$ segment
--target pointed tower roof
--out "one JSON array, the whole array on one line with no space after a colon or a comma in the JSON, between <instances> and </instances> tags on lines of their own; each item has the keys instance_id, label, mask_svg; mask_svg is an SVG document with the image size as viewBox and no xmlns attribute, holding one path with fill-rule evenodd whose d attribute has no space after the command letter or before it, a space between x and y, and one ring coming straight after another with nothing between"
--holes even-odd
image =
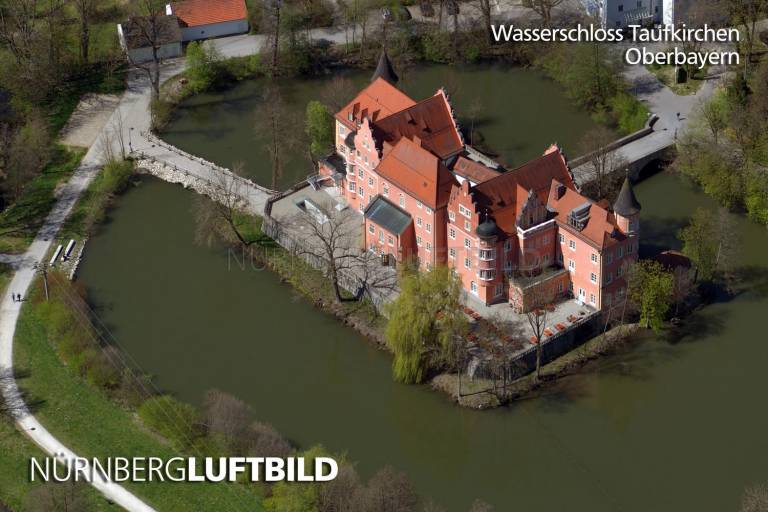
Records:
<instances>
[{"instance_id":1,"label":"pointed tower roof","mask_svg":"<svg viewBox=\"0 0 768 512\"><path fill-rule=\"evenodd\" d=\"M629 177L626 177L616 201L613 206L614 212L622 216L627 217L634 215L640 212L641 206L634 193Z\"/></svg>"},{"instance_id":2,"label":"pointed tower roof","mask_svg":"<svg viewBox=\"0 0 768 512\"><path fill-rule=\"evenodd\" d=\"M399 78L395 72L385 49L383 48L375 71L371 80L374 81L378 78L382 78L394 86L399 80Z\"/></svg>"}]
</instances>

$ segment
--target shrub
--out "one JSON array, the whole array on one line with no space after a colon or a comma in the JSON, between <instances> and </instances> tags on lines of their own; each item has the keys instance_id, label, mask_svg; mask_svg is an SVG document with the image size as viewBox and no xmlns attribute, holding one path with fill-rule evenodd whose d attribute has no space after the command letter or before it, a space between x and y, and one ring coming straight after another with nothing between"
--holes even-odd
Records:
<instances>
[{"instance_id":1,"label":"shrub","mask_svg":"<svg viewBox=\"0 0 768 512\"><path fill-rule=\"evenodd\" d=\"M447 63L451 61L453 52L451 40L451 35L445 32L439 31L431 31L423 36L421 40L423 48L424 55L427 60L438 63Z\"/></svg>"},{"instance_id":2,"label":"shrub","mask_svg":"<svg viewBox=\"0 0 768 512\"><path fill-rule=\"evenodd\" d=\"M121 371L114 365L119 364L115 347L107 347L100 350L94 350L90 358L84 362L86 379L93 385L105 389L112 389L117 387L121 380Z\"/></svg>"},{"instance_id":3,"label":"shrub","mask_svg":"<svg viewBox=\"0 0 768 512\"><path fill-rule=\"evenodd\" d=\"M617 125L621 131L628 134L642 129L645 125L648 115L647 109L634 97L624 92L620 92L614 96L609 101L609 105L615 116Z\"/></svg>"},{"instance_id":4,"label":"shrub","mask_svg":"<svg viewBox=\"0 0 768 512\"><path fill-rule=\"evenodd\" d=\"M212 45L202 42L192 41L187 48L187 70L186 75L189 81L189 88L195 92L200 92L208 90L216 86L223 79L225 68L222 64L222 57L216 48Z\"/></svg>"},{"instance_id":5,"label":"shrub","mask_svg":"<svg viewBox=\"0 0 768 512\"><path fill-rule=\"evenodd\" d=\"M140 417L148 427L154 430L168 440L178 449L184 449L194 442L196 435L197 412L191 405L181 402L168 395L162 395L147 399L139 408L138 413Z\"/></svg>"}]
</instances>

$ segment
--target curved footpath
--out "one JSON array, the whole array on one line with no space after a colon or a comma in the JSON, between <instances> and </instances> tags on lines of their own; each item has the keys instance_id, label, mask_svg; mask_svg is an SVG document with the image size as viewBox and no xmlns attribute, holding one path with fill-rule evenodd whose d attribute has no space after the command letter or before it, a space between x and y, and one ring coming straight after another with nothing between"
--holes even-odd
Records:
<instances>
[{"instance_id":1,"label":"curved footpath","mask_svg":"<svg viewBox=\"0 0 768 512\"><path fill-rule=\"evenodd\" d=\"M13 343L17 322L22 304L12 301L12 293L19 293L25 297L35 276L35 265L44 261L54 238L57 234L80 196L102 167L103 143L105 133L117 126L122 126L124 142L132 141L133 150L146 150L151 153L154 148L152 143L139 134L149 132L151 90L146 75L142 72L134 71L129 75L127 88L110 120L103 128L96 142L91 146L69 182L61 189L57 201L31 245L23 256L5 258L16 267L16 271L0 301L0 369L13 370ZM42 426L31 412L26 409L16 418L17 427L46 453L62 461L71 460L77 456ZM98 478L91 484L109 500L131 512L154 512L154 509L123 487L103 478ZM236 36L214 40L223 57L245 56L259 52L264 40L263 36ZM0 390L9 403L19 403L23 401L16 382L12 380ZM162 81L182 71L185 63L183 58L165 63L162 70ZM313 37L327 39L333 42L344 42L344 31L323 29L313 32ZM212 170L204 166L196 165L190 160L190 168L186 170L204 179L210 179ZM113 148L114 154L119 154L119 148Z\"/></svg>"}]
</instances>

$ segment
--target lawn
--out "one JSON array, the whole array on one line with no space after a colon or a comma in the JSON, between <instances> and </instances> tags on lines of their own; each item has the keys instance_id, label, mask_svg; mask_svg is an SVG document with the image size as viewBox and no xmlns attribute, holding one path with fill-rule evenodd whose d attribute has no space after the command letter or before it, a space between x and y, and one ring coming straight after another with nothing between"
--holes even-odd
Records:
<instances>
[{"instance_id":1,"label":"lawn","mask_svg":"<svg viewBox=\"0 0 768 512\"><path fill-rule=\"evenodd\" d=\"M680 96L691 95L695 94L705 82L703 78L707 76L708 70L707 68L698 71L694 78L690 78L684 83L679 84L675 83L675 66L665 65L653 65L645 67L665 85L671 89L674 93Z\"/></svg>"},{"instance_id":2,"label":"lawn","mask_svg":"<svg viewBox=\"0 0 768 512\"><path fill-rule=\"evenodd\" d=\"M30 373L20 384L32 399L44 401L35 414L50 432L81 456L92 457L127 456L154 456L166 459L179 455L160 438L141 425L135 414L119 406L98 389L93 387L63 364L48 339L35 307L34 300L24 305L17 329L15 350L17 366ZM167 483L154 482L126 484L130 489L154 507L161 511L217 510L262 510L260 497L250 488L237 484Z\"/></svg>"},{"instance_id":3,"label":"lawn","mask_svg":"<svg viewBox=\"0 0 768 512\"><path fill-rule=\"evenodd\" d=\"M33 179L24 189L20 198L12 205L0 214L0 253L12 253L16 254L24 252L31 242L53 206L56 200L55 194L56 188L67 180L78 166L85 153L83 149L70 149L57 144L54 149L54 155L52 161L43 171L40 176Z\"/></svg>"}]
</instances>

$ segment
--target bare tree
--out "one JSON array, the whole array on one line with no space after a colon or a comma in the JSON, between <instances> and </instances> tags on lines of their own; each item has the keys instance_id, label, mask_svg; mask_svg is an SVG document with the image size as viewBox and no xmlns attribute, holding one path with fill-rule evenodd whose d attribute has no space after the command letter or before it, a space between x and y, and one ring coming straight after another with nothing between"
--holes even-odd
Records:
<instances>
[{"instance_id":1,"label":"bare tree","mask_svg":"<svg viewBox=\"0 0 768 512\"><path fill-rule=\"evenodd\" d=\"M266 0L264 3L265 15L262 22L262 32L266 35L267 41L265 47L270 49L270 58L271 72L273 76L278 73L280 52L280 38L281 18L283 6L282 0Z\"/></svg>"},{"instance_id":2,"label":"bare tree","mask_svg":"<svg viewBox=\"0 0 768 512\"><path fill-rule=\"evenodd\" d=\"M481 114L483 109L481 100L475 96L471 102L467 110L467 116L470 122L470 134L469 132L470 145L474 145L474 141L475 127L477 121Z\"/></svg>"},{"instance_id":3,"label":"bare tree","mask_svg":"<svg viewBox=\"0 0 768 512\"><path fill-rule=\"evenodd\" d=\"M294 150L299 144L296 128L301 122L288 107L276 86L270 84L264 92L263 100L256 112L256 135L265 140L265 147L270 156L272 171L271 188L277 191L282 177L284 164L290 152Z\"/></svg>"},{"instance_id":4,"label":"bare tree","mask_svg":"<svg viewBox=\"0 0 768 512\"><path fill-rule=\"evenodd\" d=\"M14 418L26 411L26 406L22 397L17 391L15 384L15 380L16 376L12 370L7 368L0 368L0 417Z\"/></svg>"},{"instance_id":5,"label":"bare tree","mask_svg":"<svg viewBox=\"0 0 768 512\"><path fill-rule=\"evenodd\" d=\"M612 191L610 185L615 183L617 179L611 180L611 175L627 165L626 159L610 147L616 136L608 129L601 126L586 132L581 141L581 151L588 156L589 169L595 189L595 199L602 199Z\"/></svg>"},{"instance_id":6,"label":"bare tree","mask_svg":"<svg viewBox=\"0 0 768 512\"><path fill-rule=\"evenodd\" d=\"M390 467L385 467L372 476L365 492L364 501L359 509L368 512L415 512L419 500L414 488L404 473L396 471Z\"/></svg>"},{"instance_id":7,"label":"bare tree","mask_svg":"<svg viewBox=\"0 0 768 512\"><path fill-rule=\"evenodd\" d=\"M214 240L221 240L231 243L238 243L246 247L255 241L246 239L244 232L248 202L246 196L246 186L240 176L243 168L241 163L237 163L233 168L232 173L216 172L205 196L196 196L193 208L196 223L195 242L210 246Z\"/></svg>"},{"instance_id":8,"label":"bare tree","mask_svg":"<svg viewBox=\"0 0 768 512\"><path fill-rule=\"evenodd\" d=\"M693 281L690 269L684 266L676 266L673 271L673 300L675 305L674 316L677 317L679 312L680 305L684 304L693 291Z\"/></svg>"},{"instance_id":9,"label":"bare tree","mask_svg":"<svg viewBox=\"0 0 768 512\"><path fill-rule=\"evenodd\" d=\"M754 52L755 39L758 31L757 23L768 11L768 0L727 0L727 6L733 21L742 27L746 36L744 43L746 56L744 66L744 72L745 78L748 76Z\"/></svg>"},{"instance_id":10,"label":"bare tree","mask_svg":"<svg viewBox=\"0 0 768 512\"><path fill-rule=\"evenodd\" d=\"M552 20L552 11L558 6L562 4L565 0L531 0L530 7L535 13L541 17L543 24L547 27L551 26Z\"/></svg>"},{"instance_id":11,"label":"bare tree","mask_svg":"<svg viewBox=\"0 0 768 512\"><path fill-rule=\"evenodd\" d=\"M491 14L492 16L492 7L491 0L477 0L476 6L482 15L483 23L485 29L487 41L488 45L493 44L494 40L493 38L492 21Z\"/></svg>"},{"instance_id":12,"label":"bare tree","mask_svg":"<svg viewBox=\"0 0 768 512\"><path fill-rule=\"evenodd\" d=\"M552 300L552 295L542 288L531 288L524 292L528 297L528 306L525 313L533 337L532 341L535 341L536 355L535 378L537 382L540 380L543 354L543 344L548 318L548 310L551 306Z\"/></svg>"},{"instance_id":13,"label":"bare tree","mask_svg":"<svg viewBox=\"0 0 768 512\"><path fill-rule=\"evenodd\" d=\"M131 18L128 30L136 32L143 46L150 48L152 59L146 63L130 62L133 66L145 72L149 79L152 87L152 100L160 100L160 76L163 59L161 51L162 46L170 40L175 32L174 21L165 14L165 0L136 0L137 15Z\"/></svg>"},{"instance_id":14,"label":"bare tree","mask_svg":"<svg viewBox=\"0 0 768 512\"><path fill-rule=\"evenodd\" d=\"M48 482L34 490L26 497L26 509L32 512L46 512L54 510L60 512L84 512L92 510L92 504L87 493L87 484L81 481L77 482L71 480L64 482Z\"/></svg>"},{"instance_id":15,"label":"bare tree","mask_svg":"<svg viewBox=\"0 0 768 512\"><path fill-rule=\"evenodd\" d=\"M335 75L330 81L329 80L320 92L320 101L324 104L333 112L338 112L353 98L356 92L356 88L350 79L339 75Z\"/></svg>"},{"instance_id":16,"label":"bare tree","mask_svg":"<svg viewBox=\"0 0 768 512\"><path fill-rule=\"evenodd\" d=\"M493 512L494 508L489 504L480 499L476 499L473 503L469 511L470 512Z\"/></svg>"},{"instance_id":17,"label":"bare tree","mask_svg":"<svg viewBox=\"0 0 768 512\"><path fill-rule=\"evenodd\" d=\"M331 206L304 202L304 208L286 222L291 235L300 244L293 250L300 255L306 255L320 262L332 284L336 300L340 302L344 300L340 283L341 273L350 272L360 267L360 221L356 214L347 209L339 212Z\"/></svg>"},{"instance_id":18,"label":"bare tree","mask_svg":"<svg viewBox=\"0 0 768 512\"><path fill-rule=\"evenodd\" d=\"M82 63L88 64L89 59L90 35L90 26L92 17L96 14L97 4L97 0L72 0L78 15L80 23L79 38L80 58Z\"/></svg>"},{"instance_id":19,"label":"bare tree","mask_svg":"<svg viewBox=\"0 0 768 512\"><path fill-rule=\"evenodd\" d=\"M242 447L247 438L247 433L253 421L253 411L246 403L229 394L213 388L206 393L204 401L205 421L209 432L220 436L236 451Z\"/></svg>"},{"instance_id":20,"label":"bare tree","mask_svg":"<svg viewBox=\"0 0 768 512\"><path fill-rule=\"evenodd\" d=\"M764 485L756 485L748 488L742 497L741 512L765 512L768 508L768 484Z\"/></svg>"}]
</instances>

